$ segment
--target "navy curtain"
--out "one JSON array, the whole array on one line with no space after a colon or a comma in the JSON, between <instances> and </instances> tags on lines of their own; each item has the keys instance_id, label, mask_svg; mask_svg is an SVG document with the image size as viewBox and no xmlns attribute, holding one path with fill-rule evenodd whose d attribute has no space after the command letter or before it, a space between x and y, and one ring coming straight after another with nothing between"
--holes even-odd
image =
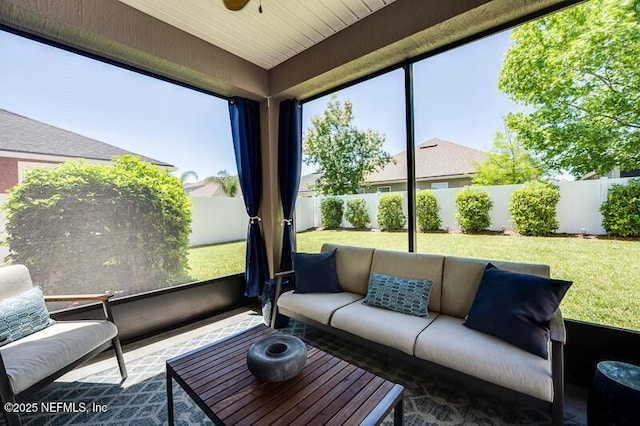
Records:
<instances>
[{"instance_id":1,"label":"navy curtain","mask_svg":"<svg viewBox=\"0 0 640 426\"><path fill-rule=\"evenodd\" d=\"M284 229L280 267L280 271L286 271L292 269L291 252L292 254L294 232L292 220L299 186L302 158L302 107L297 99L281 101L279 114L278 157L279 185L284 217Z\"/></svg>"},{"instance_id":2,"label":"navy curtain","mask_svg":"<svg viewBox=\"0 0 640 426\"><path fill-rule=\"evenodd\" d=\"M261 294L263 284L268 274L266 253L261 224L258 215L261 199L261 181L262 177L260 139L260 106L258 102L240 97L234 97L229 102L229 108L235 156L241 190L243 195L247 213L250 218L248 228L246 252L245 283L245 297L255 297Z\"/></svg>"}]
</instances>

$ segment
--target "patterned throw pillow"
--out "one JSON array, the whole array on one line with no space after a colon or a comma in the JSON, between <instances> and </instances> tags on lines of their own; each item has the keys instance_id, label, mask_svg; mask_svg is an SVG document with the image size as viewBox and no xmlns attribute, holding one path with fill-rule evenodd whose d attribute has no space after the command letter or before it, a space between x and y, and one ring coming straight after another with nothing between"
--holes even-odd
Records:
<instances>
[{"instance_id":1,"label":"patterned throw pillow","mask_svg":"<svg viewBox=\"0 0 640 426\"><path fill-rule=\"evenodd\" d=\"M367 294L364 302L366 305L379 307L411 315L428 318L428 313L427 309L429 301L432 284L431 280L421 279L414 279L380 274L375 272L371 274Z\"/></svg>"},{"instance_id":2,"label":"patterned throw pillow","mask_svg":"<svg viewBox=\"0 0 640 426\"><path fill-rule=\"evenodd\" d=\"M54 323L54 322L49 316L44 300L43 292L40 287L33 287L33 288L16 296L4 300L0 300L0 336L7 336L6 340L0 342L0 346L19 339L43 329Z\"/></svg>"}]
</instances>

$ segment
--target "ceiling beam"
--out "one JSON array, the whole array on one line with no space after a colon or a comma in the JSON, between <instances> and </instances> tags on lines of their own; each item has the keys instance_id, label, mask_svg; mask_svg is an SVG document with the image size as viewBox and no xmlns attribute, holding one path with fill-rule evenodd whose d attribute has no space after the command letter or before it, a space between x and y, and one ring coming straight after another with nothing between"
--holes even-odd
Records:
<instances>
[{"instance_id":1,"label":"ceiling beam","mask_svg":"<svg viewBox=\"0 0 640 426\"><path fill-rule=\"evenodd\" d=\"M401 64L407 60L486 31L517 20L558 4L573 4L575 0L398 0L273 68L269 72L270 96L293 97L305 99L392 66Z\"/></svg>"},{"instance_id":2,"label":"ceiling beam","mask_svg":"<svg viewBox=\"0 0 640 426\"><path fill-rule=\"evenodd\" d=\"M215 46L115 0L0 0L0 24L66 46L139 69L153 74L226 96L243 96L261 101L268 96L268 78L266 70Z\"/></svg>"}]
</instances>

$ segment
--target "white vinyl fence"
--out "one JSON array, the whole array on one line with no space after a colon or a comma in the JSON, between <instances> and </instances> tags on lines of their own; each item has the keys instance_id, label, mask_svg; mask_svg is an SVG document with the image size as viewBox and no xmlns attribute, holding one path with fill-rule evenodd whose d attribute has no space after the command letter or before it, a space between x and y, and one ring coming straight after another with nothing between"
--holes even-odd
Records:
<instances>
[{"instance_id":1,"label":"white vinyl fence","mask_svg":"<svg viewBox=\"0 0 640 426\"><path fill-rule=\"evenodd\" d=\"M584 229L586 233L594 235L605 234L599 207L606 200L609 188L615 184L625 184L630 178L614 179L604 179L597 180L559 183L560 199L557 209L557 218L559 222L558 233L578 233ZM194 246L241 240L246 238L248 218L242 198L212 197L192 197L193 204L192 231L189 243ZM491 230L500 231L503 226L508 230L513 230L508 205L512 191L523 185L495 186L479 187L488 191L494 204L491 214ZM321 197L300 197L297 202L295 221L297 231L321 226L320 205ZM433 190L439 204L443 230L447 225L451 231L459 229L455 216L455 194L463 188ZM347 199L359 197L366 201L372 228L377 228L376 213L379 198L383 193L339 196L346 202ZM4 225L6 221L4 212L0 209L0 241L7 237ZM8 248L0 245L0 265L8 252ZM0 206L6 201L8 195L0 193ZM407 214L406 192L398 192L405 196L403 211ZM344 219L342 226L347 227L352 226Z\"/></svg>"},{"instance_id":2,"label":"white vinyl fence","mask_svg":"<svg viewBox=\"0 0 640 426\"><path fill-rule=\"evenodd\" d=\"M602 216L599 211L600 205L606 200L609 188L615 184L625 184L630 178L612 179L603 178L598 180L567 182L559 183L560 198L557 208L556 216L559 222L558 233L579 233L584 229L586 233L594 235L606 234L602 224ZM523 185L504 185L498 186L477 187L487 191L494 203L491 213L491 230L500 231L503 226L508 230L514 230L508 206L512 192ZM320 207L321 197L302 197L298 199L296 217L298 230L321 226ZM455 194L464 188L450 188L433 190L440 207L440 215L443 230L448 226L450 230L459 230L460 228L455 218ZM378 227L376 216L378 201L382 193L338 196L345 201L345 207L347 199L360 197L366 201L371 222L370 226L374 228ZM404 196L403 211L407 214L406 192L397 192ZM344 219L343 226L348 227L352 226Z\"/></svg>"}]
</instances>

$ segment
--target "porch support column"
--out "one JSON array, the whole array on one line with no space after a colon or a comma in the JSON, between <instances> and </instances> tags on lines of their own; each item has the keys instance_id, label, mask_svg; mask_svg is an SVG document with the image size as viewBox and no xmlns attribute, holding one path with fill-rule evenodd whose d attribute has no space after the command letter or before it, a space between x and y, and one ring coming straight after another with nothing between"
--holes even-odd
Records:
<instances>
[{"instance_id":1,"label":"porch support column","mask_svg":"<svg viewBox=\"0 0 640 426\"><path fill-rule=\"evenodd\" d=\"M415 159L415 144L414 121L413 77L413 65L410 63L403 66L404 71L405 95L405 111L407 167L407 193L408 215L408 252L415 252L417 248L416 243L417 236L416 225L416 204Z\"/></svg>"},{"instance_id":2,"label":"porch support column","mask_svg":"<svg viewBox=\"0 0 640 426\"><path fill-rule=\"evenodd\" d=\"M283 224L283 212L279 192L278 167L278 130L280 98L270 98L261 102L261 116L262 168L263 173L261 214L269 271L269 277L273 278L279 267L282 246Z\"/></svg>"}]
</instances>

